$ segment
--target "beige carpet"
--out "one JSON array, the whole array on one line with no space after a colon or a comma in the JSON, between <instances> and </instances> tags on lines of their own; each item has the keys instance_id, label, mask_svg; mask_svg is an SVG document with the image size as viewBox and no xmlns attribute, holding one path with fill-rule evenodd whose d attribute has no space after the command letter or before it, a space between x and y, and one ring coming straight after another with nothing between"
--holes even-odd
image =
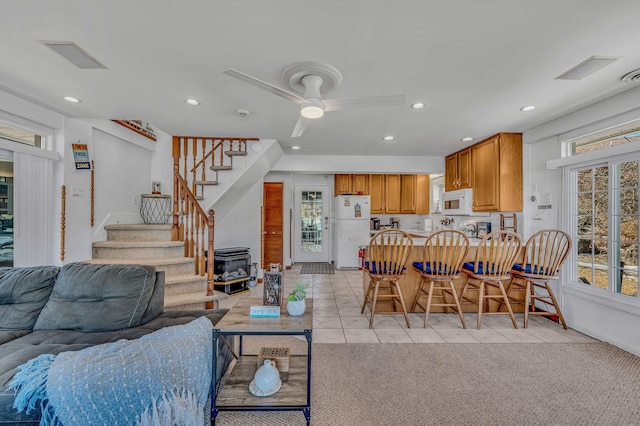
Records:
<instances>
[{"instance_id":1,"label":"beige carpet","mask_svg":"<svg viewBox=\"0 0 640 426\"><path fill-rule=\"evenodd\" d=\"M548 343L536 344L313 344L311 425L618 425L640 425L640 358L605 343ZM305 425L305 419L301 412L220 412L217 425Z\"/></svg>"}]
</instances>

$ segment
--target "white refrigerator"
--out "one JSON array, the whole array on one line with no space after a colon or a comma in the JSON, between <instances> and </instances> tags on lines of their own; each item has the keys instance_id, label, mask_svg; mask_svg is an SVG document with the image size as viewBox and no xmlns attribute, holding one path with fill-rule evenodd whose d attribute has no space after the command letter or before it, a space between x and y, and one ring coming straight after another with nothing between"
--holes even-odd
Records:
<instances>
[{"instance_id":1,"label":"white refrigerator","mask_svg":"<svg viewBox=\"0 0 640 426\"><path fill-rule=\"evenodd\" d=\"M370 197L359 195L356 196L346 195L335 196L336 240L335 264L338 269L347 269L358 268L358 257L359 247L368 244L370 239Z\"/></svg>"}]
</instances>

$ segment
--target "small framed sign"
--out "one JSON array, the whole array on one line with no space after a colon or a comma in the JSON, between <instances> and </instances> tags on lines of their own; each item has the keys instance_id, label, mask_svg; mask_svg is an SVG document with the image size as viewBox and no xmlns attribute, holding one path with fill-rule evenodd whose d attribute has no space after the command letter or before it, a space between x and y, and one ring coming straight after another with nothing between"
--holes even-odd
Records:
<instances>
[{"instance_id":1,"label":"small framed sign","mask_svg":"<svg viewBox=\"0 0 640 426\"><path fill-rule=\"evenodd\" d=\"M88 151L88 144L76 143L72 145L73 156L76 170L91 170L91 163Z\"/></svg>"},{"instance_id":2,"label":"small framed sign","mask_svg":"<svg viewBox=\"0 0 640 426\"><path fill-rule=\"evenodd\" d=\"M265 271L263 278L264 284L264 288L263 305L275 305L282 306L282 278L283 274L280 272L271 272Z\"/></svg>"}]
</instances>

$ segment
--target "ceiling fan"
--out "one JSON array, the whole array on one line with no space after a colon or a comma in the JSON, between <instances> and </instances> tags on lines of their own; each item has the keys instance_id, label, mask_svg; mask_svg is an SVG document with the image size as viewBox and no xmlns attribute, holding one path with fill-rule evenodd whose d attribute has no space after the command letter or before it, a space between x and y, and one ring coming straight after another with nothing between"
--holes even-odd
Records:
<instances>
[{"instance_id":1,"label":"ceiling fan","mask_svg":"<svg viewBox=\"0 0 640 426\"><path fill-rule=\"evenodd\" d=\"M402 95L323 99L322 96L328 93L340 85L342 81L342 74L334 67L327 64L315 62L298 62L287 67L283 72L283 81L290 90L286 90L234 69L226 69L224 73L286 99L300 106L300 116L292 133L291 137L301 137L311 120L322 117L326 112L359 107L403 105L406 101L406 96Z\"/></svg>"}]
</instances>

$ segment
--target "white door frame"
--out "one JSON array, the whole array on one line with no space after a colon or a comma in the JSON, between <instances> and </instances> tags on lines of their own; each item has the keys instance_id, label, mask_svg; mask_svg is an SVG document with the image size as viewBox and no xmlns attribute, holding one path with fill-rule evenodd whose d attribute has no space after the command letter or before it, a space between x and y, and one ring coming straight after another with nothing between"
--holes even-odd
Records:
<instances>
[{"instance_id":1,"label":"white door frame","mask_svg":"<svg viewBox=\"0 0 640 426\"><path fill-rule=\"evenodd\" d=\"M331 258L331 231L330 227L331 221L331 185L294 185L294 198L293 241L294 247L293 252L294 262L318 262L329 263ZM322 214L323 218L322 241L322 251L318 253L302 252L301 249L302 233L301 204L302 199L301 197L302 191L317 191L322 192L323 197Z\"/></svg>"}]
</instances>

